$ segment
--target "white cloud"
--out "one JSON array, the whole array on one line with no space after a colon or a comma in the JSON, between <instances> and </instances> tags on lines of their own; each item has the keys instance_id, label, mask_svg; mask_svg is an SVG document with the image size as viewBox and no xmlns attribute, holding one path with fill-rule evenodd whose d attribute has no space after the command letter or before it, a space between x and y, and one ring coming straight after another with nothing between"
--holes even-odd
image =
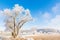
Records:
<instances>
[{"instance_id":1,"label":"white cloud","mask_svg":"<svg viewBox=\"0 0 60 40\"><path fill-rule=\"evenodd\" d=\"M60 23L60 15L56 15L56 17L52 19L51 20L51 21L53 24Z\"/></svg>"},{"instance_id":2,"label":"white cloud","mask_svg":"<svg viewBox=\"0 0 60 40\"><path fill-rule=\"evenodd\" d=\"M60 30L60 15L56 15L56 17L52 19L48 22L48 25L44 25L44 24L38 26L38 27L43 28L49 28L56 29Z\"/></svg>"},{"instance_id":3,"label":"white cloud","mask_svg":"<svg viewBox=\"0 0 60 40\"><path fill-rule=\"evenodd\" d=\"M2 9L1 11L0 9L0 13L3 13Z\"/></svg>"},{"instance_id":4,"label":"white cloud","mask_svg":"<svg viewBox=\"0 0 60 40\"><path fill-rule=\"evenodd\" d=\"M44 22L47 23L48 23L52 16L49 12L45 12L42 16Z\"/></svg>"},{"instance_id":5,"label":"white cloud","mask_svg":"<svg viewBox=\"0 0 60 40\"><path fill-rule=\"evenodd\" d=\"M50 24L49 22L48 27L57 28L55 29L60 29L60 15L58 15L53 19L51 19Z\"/></svg>"},{"instance_id":6,"label":"white cloud","mask_svg":"<svg viewBox=\"0 0 60 40\"><path fill-rule=\"evenodd\" d=\"M58 3L53 7L52 8L52 12L57 15L58 14L59 16L60 12L60 3Z\"/></svg>"},{"instance_id":7,"label":"white cloud","mask_svg":"<svg viewBox=\"0 0 60 40\"><path fill-rule=\"evenodd\" d=\"M46 12L42 15L44 19L50 19L51 18L51 14L47 12Z\"/></svg>"},{"instance_id":8,"label":"white cloud","mask_svg":"<svg viewBox=\"0 0 60 40\"><path fill-rule=\"evenodd\" d=\"M53 15L47 14L45 14L44 18L45 17L50 20L51 21L49 21L47 26L45 27L49 28L60 29L60 3L57 3L59 4L55 4L57 5L53 7L52 8ZM55 15L54 18L52 18L50 19L51 15L52 16Z\"/></svg>"},{"instance_id":9,"label":"white cloud","mask_svg":"<svg viewBox=\"0 0 60 40\"><path fill-rule=\"evenodd\" d=\"M59 4L55 4L57 5L52 8L52 13L53 11L54 15L57 15L55 17L50 20L51 21L47 23L49 23L48 26L49 27L57 29L60 29L60 3L57 3Z\"/></svg>"},{"instance_id":10,"label":"white cloud","mask_svg":"<svg viewBox=\"0 0 60 40\"><path fill-rule=\"evenodd\" d=\"M59 3L57 4L53 7L51 8L53 9L51 9L53 13L48 12L44 12L44 14L42 14L42 18L45 20L43 20L46 24L47 22L47 25L43 24L38 26L41 28L48 28L59 29L60 31L60 3ZM54 15L55 15L55 16L54 17ZM53 18L52 19L52 17L53 17Z\"/></svg>"},{"instance_id":11,"label":"white cloud","mask_svg":"<svg viewBox=\"0 0 60 40\"><path fill-rule=\"evenodd\" d=\"M2 12L4 11L0 10L0 16L4 13Z\"/></svg>"}]
</instances>

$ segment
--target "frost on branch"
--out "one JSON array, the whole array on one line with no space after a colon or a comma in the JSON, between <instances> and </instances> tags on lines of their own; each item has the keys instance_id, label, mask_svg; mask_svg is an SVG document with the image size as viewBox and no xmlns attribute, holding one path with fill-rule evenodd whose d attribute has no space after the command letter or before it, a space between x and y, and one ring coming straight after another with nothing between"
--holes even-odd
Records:
<instances>
[{"instance_id":1,"label":"frost on branch","mask_svg":"<svg viewBox=\"0 0 60 40\"><path fill-rule=\"evenodd\" d=\"M32 18L30 14L30 10L29 9L25 9L21 6L20 6L17 4L11 9L6 8L8 9L4 9L4 13L6 16L6 20L5 18L6 22L6 28L8 28L12 33L12 35L14 38L17 37L18 33L19 33L19 29L23 26L23 24L31 20L32 20Z\"/></svg>"}]
</instances>

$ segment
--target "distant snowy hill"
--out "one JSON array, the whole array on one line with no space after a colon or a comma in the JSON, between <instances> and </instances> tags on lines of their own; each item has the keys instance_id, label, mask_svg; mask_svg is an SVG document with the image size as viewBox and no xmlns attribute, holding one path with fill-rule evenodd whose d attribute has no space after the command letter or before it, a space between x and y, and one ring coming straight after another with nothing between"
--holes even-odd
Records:
<instances>
[{"instance_id":1,"label":"distant snowy hill","mask_svg":"<svg viewBox=\"0 0 60 40\"><path fill-rule=\"evenodd\" d=\"M48 29L37 29L37 32L48 33L50 32L55 33L60 33L60 30L52 29L50 29L46 28Z\"/></svg>"}]
</instances>

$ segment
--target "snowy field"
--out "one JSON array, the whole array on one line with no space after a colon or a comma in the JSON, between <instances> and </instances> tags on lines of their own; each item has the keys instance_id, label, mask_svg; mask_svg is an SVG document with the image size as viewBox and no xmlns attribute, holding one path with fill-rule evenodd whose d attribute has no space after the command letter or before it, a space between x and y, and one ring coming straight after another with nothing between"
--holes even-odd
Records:
<instances>
[{"instance_id":1,"label":"snowy field","mask_svg":"<svg viewBox=\"0 0 60 40\"><path fill-rule=\"evenodd\" d=\"M19 38L18 40L60 40L60 34L57 33L52 33L52 34L42 34L42 33L41 34L29 35L28 36L25 36L23 38L21 37L22 39ZM2 38L0 37L0 40L2 40ZM8 40L7 38L6 40ZM8 38L8 37L7 37ZM23 39L24 38L24 39Z\"/></svg>"}]
</instances>

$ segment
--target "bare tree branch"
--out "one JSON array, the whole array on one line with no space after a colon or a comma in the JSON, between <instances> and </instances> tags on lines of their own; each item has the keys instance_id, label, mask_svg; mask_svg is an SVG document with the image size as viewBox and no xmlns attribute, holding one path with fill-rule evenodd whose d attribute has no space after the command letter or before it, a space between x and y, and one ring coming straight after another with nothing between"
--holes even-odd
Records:
<instances>
[{"instance_id":1,"label":"bare tree branch","mask_svg":"<svg viewBox=\"0 0 60 40\"><path fill-rule=\"evenodd\" d=\"M31 20L31 15L30 15L30 11L28 9L25 10L22 6L19 6L19 5L15 5L15 7L13 7L13 9L6 9L4 11L5 14L6 14L7 19L6 19L6 26L12 30L12 35L15 38L18 34L19 33L19 29L21 29L22 26L23 26L25 23ZM17 17L19 17L19 19L17 20ZM19 14L23 14L23 16ZM23 14L23 11L25 14ZM19 17L19 16L21 16ZM21 17L21 18L20 18ZM18 22L17 22L18 21Z\"/></svg>"}]
</instances>

